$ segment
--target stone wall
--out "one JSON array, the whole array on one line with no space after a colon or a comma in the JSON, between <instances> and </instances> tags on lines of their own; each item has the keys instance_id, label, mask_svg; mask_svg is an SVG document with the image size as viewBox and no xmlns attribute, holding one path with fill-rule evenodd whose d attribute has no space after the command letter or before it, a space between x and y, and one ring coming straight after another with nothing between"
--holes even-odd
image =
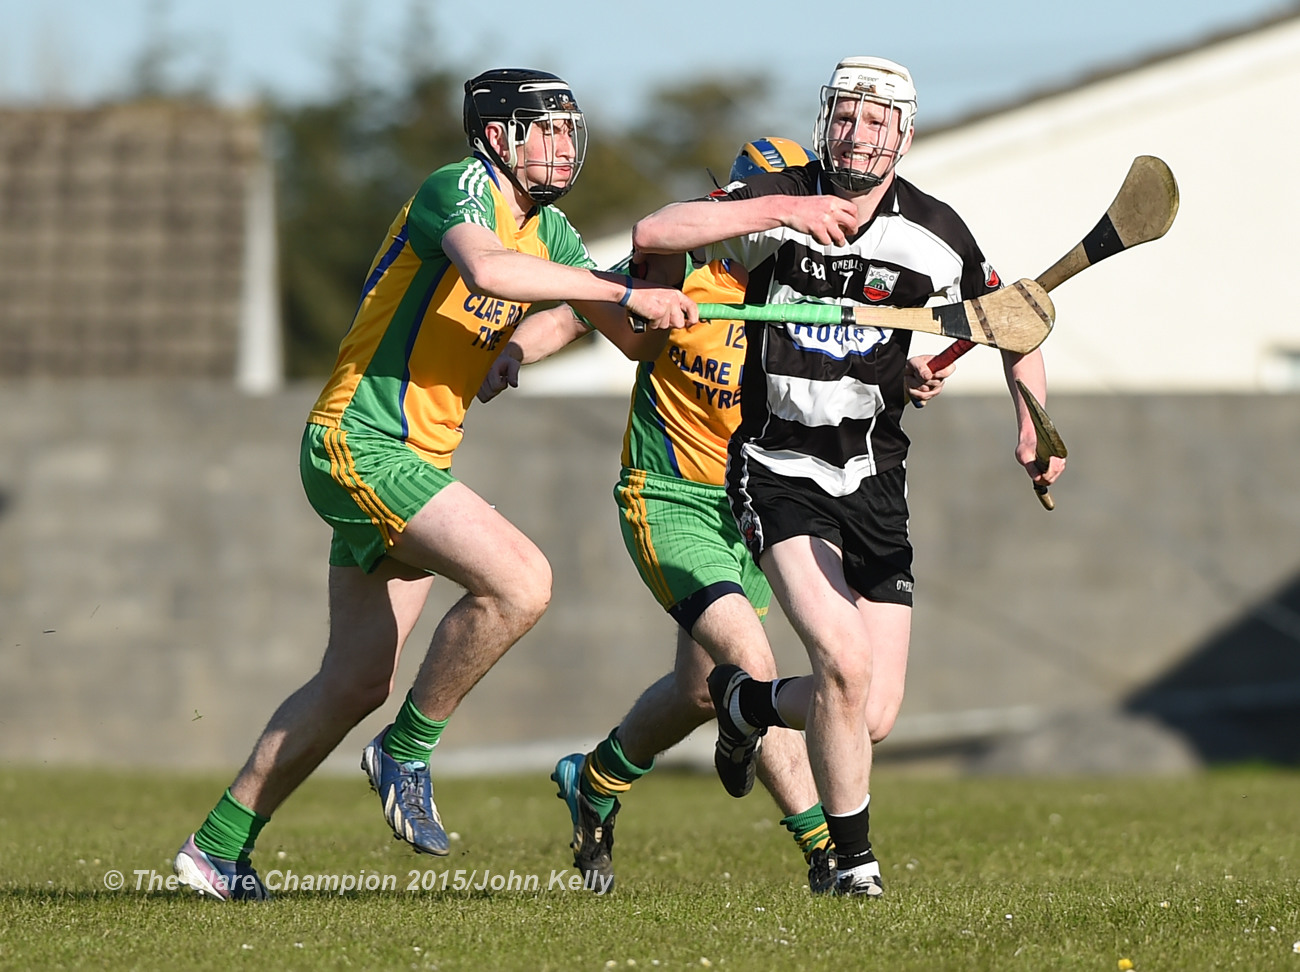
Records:
<instances>
[{"instance_id":1,"label":"stone wall","mask_svg":"<svg viewBox=\"0 0 1300 972\"><path fill-rule=\"evenodd\" d=\"M1300 732L1300 396L1054 397L1048 406L1072 453L1054 513L1043 512L1012 457L1012 415L1007 399L951 396L906 418L915 445L909 467L917 594L907 703L882 756L941 757L960 768L994 771L1181 769L1211 759L1266 758L1296 763ZM314 671L325 641L327 530L305 503L296 474L298 440L315 385L264 398L236 397L224 383L26 382L0 385L0 758L8 762L237 768L273 707ZM452 722L438 757L463 768L541 763L607 733L643 687L671 666L673 626L641 585L621 544L612 496L626 405L620 398L506 399L471 410L456 473L540 543L555 567L555 595L548 615L473 692ZM364 741L392 717L439 613L459 595L452 584L440 581L399 673L399 693L346 741L329 765L349 769ZM784 669L806 671L803 651L776 609L769 630Z\"/></svg>"}]
</instances>

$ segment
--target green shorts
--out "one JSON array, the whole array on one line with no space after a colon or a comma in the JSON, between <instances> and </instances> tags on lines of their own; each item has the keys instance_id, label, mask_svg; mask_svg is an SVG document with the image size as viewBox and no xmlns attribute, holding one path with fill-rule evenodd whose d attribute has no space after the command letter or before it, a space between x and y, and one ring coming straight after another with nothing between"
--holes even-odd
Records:
<instances>
[{"instance_id":1,"label":"green shorts","mask_svg":"<svg viewBox=\"0 0 1300 972\"><path fill-rule=\"evenodd\" d=\"M455 481L449 470L433 465L402 442L383 435L344 431L309 423L303 435L300 458L300 472L306 496L315 510L334 530L329 561L332 566L358 566L368 573L373 571L409 520L443 488Z\"/></svg>"},{"instance_id":2,"label":"green shorts","mask_svg":"<svg viewBox=\"0 0 1300 972\"><path fill-rule=\"evenodd\" d=\"M749 554L737 528L727 500L725 488L624 468L615 492L624 542L643 580L654 596L688 633L709 603L730 592L744 593L761 618L765 618L771 598L771 588Z\"/></svg>"}]
</instances>

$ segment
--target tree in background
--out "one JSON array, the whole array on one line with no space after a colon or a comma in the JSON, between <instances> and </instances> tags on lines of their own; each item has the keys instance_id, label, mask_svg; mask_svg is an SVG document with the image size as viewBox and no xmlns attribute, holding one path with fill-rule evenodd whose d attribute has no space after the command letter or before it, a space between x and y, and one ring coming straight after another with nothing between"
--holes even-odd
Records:
<instances>
[{"instance_id":1,"label":"tree in background","mask_svg":"<svg viewBox=\"0 0 1300 972\"><path fill-rule=\"evenodd\" d=\"M768 94L767 80L759 75L697 78L652 92L645 119L628 134L642 156L654 161L661 185L671 198L689 198L716 188L709 175L724 185L735 154L743 143L770 132L759 111Z\"/></svg>"},{"instance_id":2,"label":"tree in background","mask_svg":"<svg viewBox=\"0 0 1300 972\"><path fill-rule=\"evenodd\" d=\"M412 2L404 38L401 83L391 89L378 84L364 71L351 25L359 23L364 13L354 6L344 8L340 40L331 59L335 92L329 100L311 104L276 104L270 113L277 169L282 291L286 371L291 378L326 374L333 365L339 342L353 315L365 275L393 217L432 168L431 160L459 158L465 146L458 109L462 81L459 71L439 68L426 52L437 50L424 3Z\"/></svg>"},{"instance_id":3,"label":"tree in background","mask_svg":"<svg viewBox=\"0 0 1300 972\"><path fill-rule=\"evenodd\" d=\"M286 366L290 377L325 374L332 367L339 341L351 321L366 272L392 218L431 169L430 159L452 159L461 156L464 146L459 117L450 115L446 106L459 92L459 80L443 72L412 78L403 93L354 90L329 103L276 109L273 116L277 159L282 291L286 342Z\"/></svg>"},{"instance_id":4,"label":"tree in background","mask_svg":"<svg viewBox=\"0 0 1300 972\"><path fill-rule=\"evenodd\" d=\"M367 270L392 218L431 170L467 154L461 118L464 79L475 71L444 57L432 25L433 0L408 0L396 80L379 81L363 62L365 9L360 0L343 0L338 40L329 59L335 77L331 96L310 104L269 101L263 106L276 165L281 287L287 376L291 378L319 377L332 367L340 340L350 323ZM637 218L674 199L698 197L713 189L710 173L723 181L739 145L761 134L775 134L760 120L768 100L767 80L757 76L689 79L648 91L640 115L615 126L587 109L592 136L581 178L561 206L587 241L628 230ZM203 38L179 36L171 27L171 0L147 0L147 35L128 75L125 97L209 100L216 68L203 55ZM582 79L571 78L582 97Z\"/></svg>"}]
</instances>

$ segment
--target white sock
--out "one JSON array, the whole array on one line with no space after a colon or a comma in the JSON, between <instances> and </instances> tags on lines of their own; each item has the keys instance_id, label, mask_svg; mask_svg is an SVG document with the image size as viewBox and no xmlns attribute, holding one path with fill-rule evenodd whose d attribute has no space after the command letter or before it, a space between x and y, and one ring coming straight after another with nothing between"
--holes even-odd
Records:
<instances>
[{"instance_id":1,"label":"white sock","mask_svg":"<svg viewBox=\"0 0 1300 972\"><path fill-rule=\"evenodd\" d=\"M870 877L880 878L881 874L880 865L878 861L870 861L846 870L838 870L837 873L839 879L849 875L855 882L859 879L864 879Z\"/></svg>"}]
</instances>

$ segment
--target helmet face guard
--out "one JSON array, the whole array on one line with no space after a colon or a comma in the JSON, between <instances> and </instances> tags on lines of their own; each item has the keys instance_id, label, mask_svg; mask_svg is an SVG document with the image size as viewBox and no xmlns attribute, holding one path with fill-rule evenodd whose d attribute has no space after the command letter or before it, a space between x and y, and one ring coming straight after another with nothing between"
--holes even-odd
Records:
<instances>
[{"instance_id":1,"label":"helmet face guard","mask_svg":"<svg viewBox=\"0 0 1300 972\"><path fill-rule=\"evenodd\" d=\"M883 58L853 57L840 62L827 85L821 89L821 108L813 132L814 145L828 178L842 189L855 193L873 190L886 179L907 147L916 112L916 93L907 69ZM866 122L882 121L871 139L862 140ZM836 134L835 129L848 132L850 140Z\"/></svg>"},{"instance_id":2,"label":"helmet face guard","mask_svg":"<svg viewBox=\"0 0 1300 972\"><path fill-rule=\"evenodd\" d=\"M573 187L586 155L587 135L584 116L566 81L545 72L525 69L496 69L465 82L464 128L471 149L485 156L505 174L514 187L540 205L552 204ZM494 149L486 128L493 123L501 125L507 147L504 156ZM568 179L557 185L557 169L569 168ZM563 150L565 140L571 144L571 153ZM536 127L539 137L529 139ZM531 140L533 155L529 155Z\"/></svg>"}]
</instances>

